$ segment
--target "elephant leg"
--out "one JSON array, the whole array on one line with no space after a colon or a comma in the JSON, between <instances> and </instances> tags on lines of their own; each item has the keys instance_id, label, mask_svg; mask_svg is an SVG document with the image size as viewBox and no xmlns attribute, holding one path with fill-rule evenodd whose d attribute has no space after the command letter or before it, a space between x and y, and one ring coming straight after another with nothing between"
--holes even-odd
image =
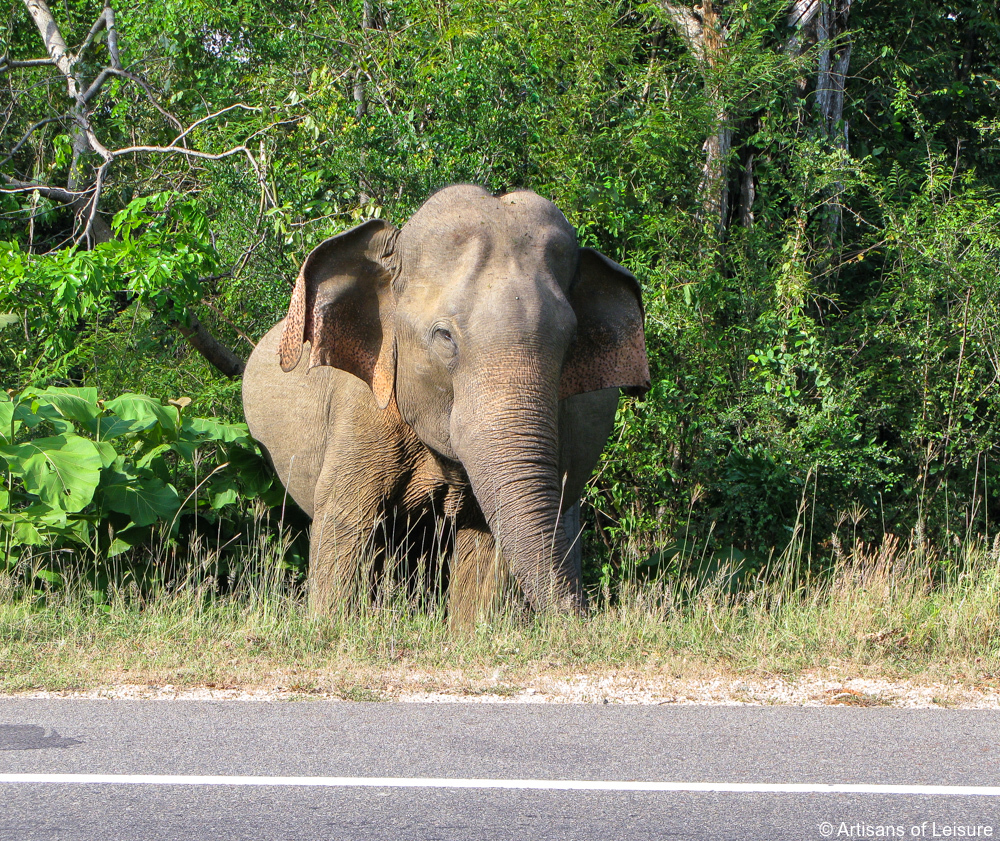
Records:
<instances>
[{"instance_id":1,"label":"elephant leg","mask_svg":"<svg viewBox=\"0 0 1000 841\"><path fill-rule=\"evenodd\" d=\"M582 531L580 501L578 501L561 513L562 526L566 537L566 544L569 548L567 553L569 561L568 566L571 575L575 576L576 580L581 580L582 574Z\"/></svg>"},{"instance_id":2,"label":"elephant leg","mask_svg":"<svg viewBox=\"0 0 1000 841\"><path fill-rule=\"evenodd\" d=\"M499 608L509 574L493 536L485 529L463 528L458 530L453 562L448 585L448 602L449 622L453 628L472 629L477 619Z\"/></svg>"},{"instance_id":3,"label":"elephant leg","mask_svg":"<svg viewBox=\"0 0 1000 841\"><path fill-rule=\"evenodd\" d=\"M333 511L320 509L313 522L310 543L308 586L310 611L316 615L327 614L336 607L357 607L367 599L374 565L378 562L382 546L378 539L379 525L373 512L357 511L350 515L343 511ZM374 520L376 529L370 528Z\"/></svg>"}]
</instances>

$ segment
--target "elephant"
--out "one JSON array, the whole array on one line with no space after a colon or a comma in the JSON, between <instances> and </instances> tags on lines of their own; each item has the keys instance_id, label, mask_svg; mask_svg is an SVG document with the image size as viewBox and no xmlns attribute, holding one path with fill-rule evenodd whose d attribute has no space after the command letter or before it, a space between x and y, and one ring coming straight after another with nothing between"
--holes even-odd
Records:
<instances>
[{"instance_id":1,"label":"elephant","mask_svg":"<svg viewBox=\"0 0 1000 841\"><path fill-rule=\"evenodd\" d=\"M469 623L491 606L507 581L527 610L583 610L584 601L578 544L579 498L613 427L620 390L639 396L650 388L640 284L631 273L596 250L578 246L576 231L553 203L527 189L496 196L478 186L459 184L436 191L399 230L383 219L372 219L321 243L306 257L294 285L287 315L258 342L248 361L243 380L244 411L252 436L261 443L288 493L312 520L307 585L311 609L322 615L374 585L359 580L360 558L366 551L385 554L404 544L424 557L447 543L447 608L450 619Z\"/></svg>"}]
</instances>

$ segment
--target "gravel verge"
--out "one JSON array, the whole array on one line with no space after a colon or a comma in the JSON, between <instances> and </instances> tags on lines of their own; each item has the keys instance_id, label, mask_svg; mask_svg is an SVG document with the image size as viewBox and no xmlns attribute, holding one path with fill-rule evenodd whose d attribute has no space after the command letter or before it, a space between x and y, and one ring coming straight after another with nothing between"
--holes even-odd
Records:
<instances>
[{"instance_id":1,"label":"gravel verge","mask_svg":"<svg viewBox=\"0 0 1000 841\"><path fill-rule=\"evenodd\" d=\"M438 703L562 703L660 705L787 705L809 707L838 705L866 707L1000 709L1000 689L990 685L972 685L958 681L936 682L811 674L793 678L767 677L710 677L696 679L618 671L596 674L545 674L513 680L499 677L473 678L459 672L422 672L413 670L376 672L361 676L334 672L316 676L304 687L301 680L268 682L259 686L181 686L168 683L118 683L89 689L52 691L32 690L9 694L3 697L274 701L295 701L313 699Z\"/></svg>"}]
</instances>

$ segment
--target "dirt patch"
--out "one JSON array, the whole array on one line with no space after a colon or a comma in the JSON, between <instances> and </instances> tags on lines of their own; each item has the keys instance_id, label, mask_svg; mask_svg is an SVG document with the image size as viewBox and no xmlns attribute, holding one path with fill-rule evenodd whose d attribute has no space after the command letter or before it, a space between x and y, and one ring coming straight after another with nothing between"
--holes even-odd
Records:
<instances>
[{"instance_id":1,"label":"dirt patch","mask_svg":"<svg viewBox=\"0 0 1000 841\"><path fill-rule=\"evenodd\" d=\"M436 703L563 703L661 705L853 706L862 707L1000 709L1000 688L959 683L853 677L832 674L799 676L794 678L714 676L696 679L625 671L579 674L545 674L522 676L500 674L471 676L460 671L430 672L395 669L364 674L316 673L289 681L274 679L257 686L179 685L168 683L123 683L82 690L17 692L6 697L279 701L318 699Z\"/></svg>"}]
</instances>

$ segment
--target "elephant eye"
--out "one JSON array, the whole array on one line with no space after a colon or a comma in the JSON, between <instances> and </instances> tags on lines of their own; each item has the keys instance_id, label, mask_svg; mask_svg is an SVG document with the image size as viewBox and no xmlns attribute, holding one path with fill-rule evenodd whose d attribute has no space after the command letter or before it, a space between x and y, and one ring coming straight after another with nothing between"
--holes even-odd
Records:
<instances>
[{"instance_id":1,"label":"elephant eye","mask_svg":"<svg viewBox=\"0 0 1000 841\"><path fill-rule=\"evenodd\" d=\"M445 327L439 325L432 328L432 339L438 350L443 354L449 357L454 356L457 352L457 345L450 331Z\"/></svg>"}]
</instances>

